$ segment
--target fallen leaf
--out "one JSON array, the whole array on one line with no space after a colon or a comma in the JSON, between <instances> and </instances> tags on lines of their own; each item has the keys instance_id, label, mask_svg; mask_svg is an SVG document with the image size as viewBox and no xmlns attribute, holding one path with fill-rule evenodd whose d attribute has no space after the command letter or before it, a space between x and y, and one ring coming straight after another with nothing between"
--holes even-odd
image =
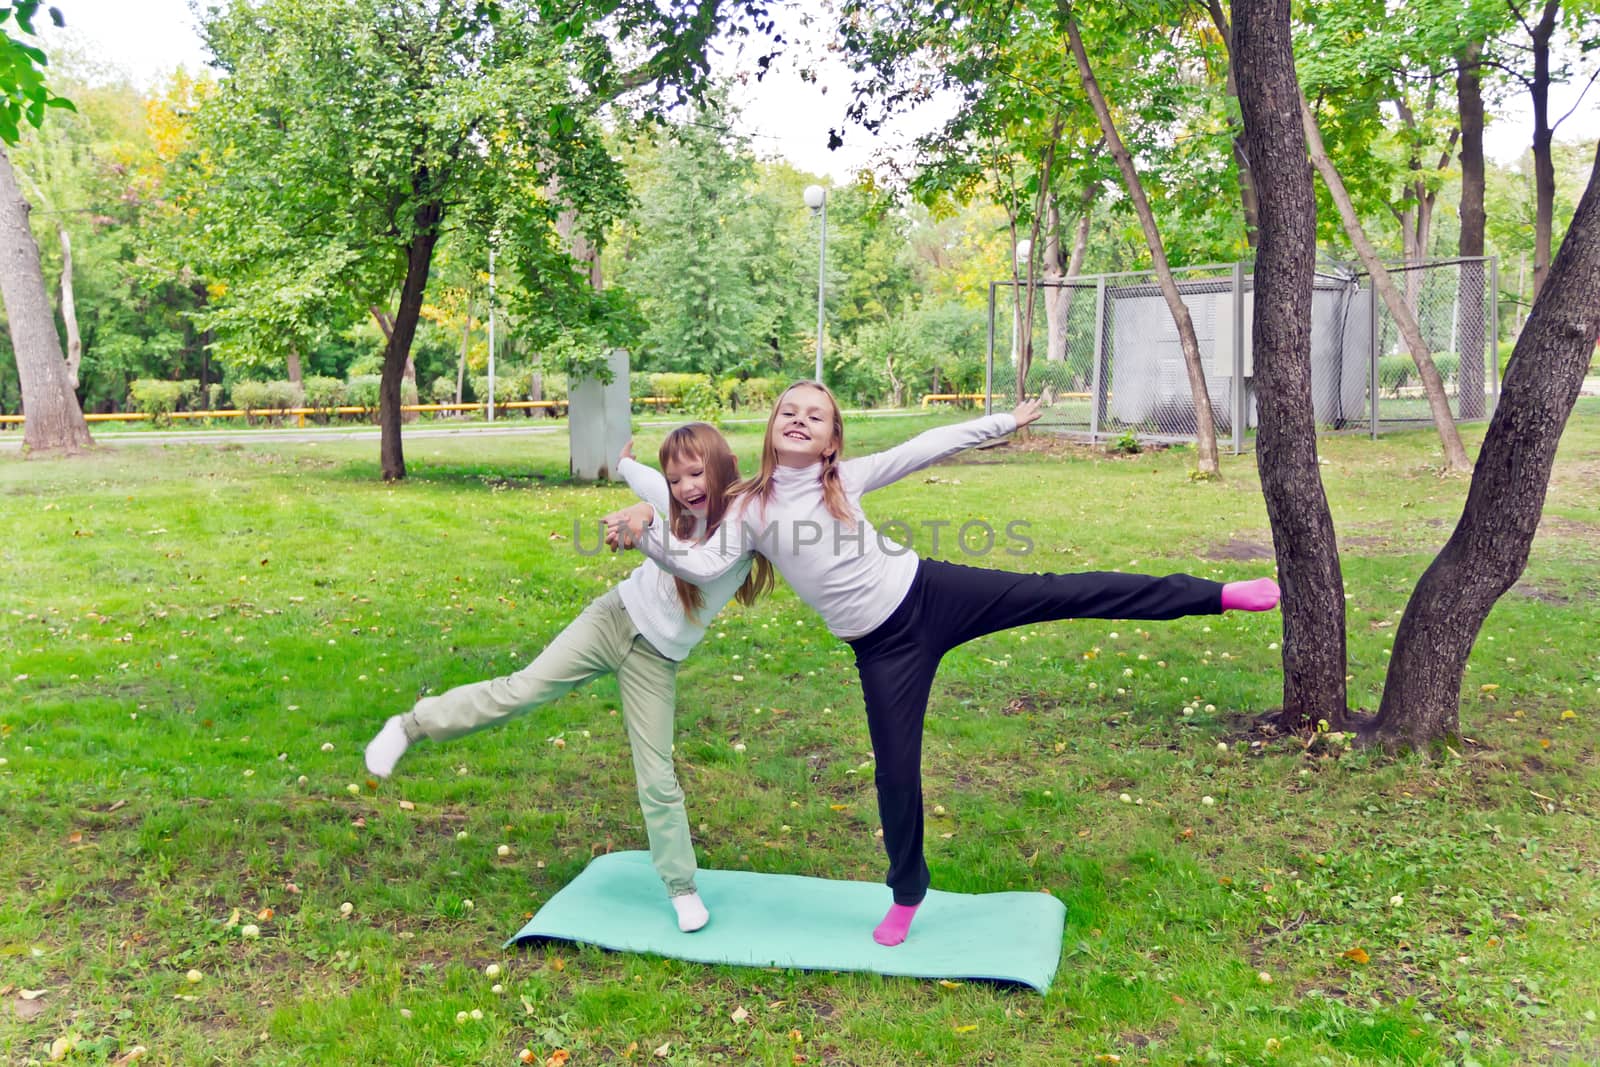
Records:
<instances>
[{"instance_id":1,"label":"fallen leaf","mask_svg":"<svg viewBox=\"0 0 1600 1067\"><path fill-rule=\"evenodd\" d=\"M145 1046L136 1045L127 1052L115 1058L110 1061L111 1067L127 1067L146 1055L148 1051Z\"/></svg>"},{"instance_id":2,"label":"fallen leaf","mask_svg":"<svg viewBox=\"0 0 1600 1067\"><path fill-rule=\"evenodd\" d=\"M939 980L938 984L944 988L953 989L960 988L960 984L949 980Z\"/></svg>"},{"instance_id":3,"label":"fallen leaf","mask_svg":"<svg viewBox=\"0 0 1600 1067\"><path fill-rule=\"evenodd\" d=\"M42 1000L25 1000L19 999L12 1002L12 1007L16 1016L23 1022L29 1022L43 1014L48 1009Z\"/></svg>"},{"instance_id":4,"label":"fallen leaf","mask_svg":"<svg viewBox=\"0 0 1600 1067\"><path fill-rule=\"evenodd\" d=\"M75 831L68 835L67 842L70 844L77 844L81 842L83 837L82 833L78 831Z\"/></svg>"},{"instance_id":5,"label":"fallen leaf","mask_svg":"<svg viewBox=\"0 0 1600 1067\"><path fill-rule=\"evenodd\" d=\"M68 1036L61 1036L53 1041L50 1048L49 1058L54 1063L62 1060L76 1048L76 1039Z\"/></svg>"},{"instance_id":6,"label":"fallen leaf","mask_svg":"<svg viewBox=\"0 0 1600 1067\"><path fill-rule=\"evenodd\" d=\"M745 1021L749 1016L748 1011L741 1006L732 1011L730 1018L735 1023L740 1023Z\"/></svg>"},{"instance_id":7,"label":"fallen leaf","mask_svg":"<svg viewBox=\"0 0 1600 1067\"><path fill-rule=\"evenodd\" d=\"M802 1042L804 1040L802 1032L797 1029L791 1029L787 1035L790 1041L797 1044Z\"/></svg>"},{"instance_id":8,"label":"fallen leaf","mask_svg":"<svg viewBox=\"0 0 1600 1067\"><path fill-rule=\"evenodd\" d=\"M670 1053L671 1047L671 1043L667 1042L654 1049L653 1055L658 1058L666 1058Z\"/></svg>"},{"instance_id":9,"label":"fallen leaf","mask_svg":"<svg viewBox=\"0 0 1600 1067\"><path fill-rule=\"evenodd\" d=\"M967 1033L976 1031L979 1027L975 1023L954 1027L954 1033Z\"/></svg>"},{"instance_id":10,"label":"fallen leaf","mask_svg":"<svg viewBox=\"0 0 1600 1067\"><path fill-rule=\"evenodd\" d=\"M1366 965L1370 960L1370 956L1366 950L1358 946L1341 953L1342 957L1351 961L1359 965Z\"/></svg>"},{"instance_id":11,"label":"fallen leaf","mask_svg":"<svg viewBox=\"0 0 1600 1067\"><path fill-rule=\"evenodd\" d=\"M1100 1054L1095 1057L1097 1063L1112 1064L1120 1064L1122 1059L1120 1055L1107 1053L1109 1054Z\"/></svg>"},{"instance_id":12,"label":"fallen leaf","mask_svg":"<svg viewBox=\"0 0 1600 1067\"><path fill-rule=\"evenodd\" d=\"M545 1067L564 1067L570 1058L570 1054L567 1049L557 1048L545 1062Z\"/></svg>"},{"instance_id":13,"label":"fallen leaf","mask_svg":"<svg viewBox=\"0 0 1600 1067\"><path fill-rule=\"evenodd\" d=\"M551 968L556 971L563 971L565 967L565 962L563 958L558 957L551 960Z\"/></svg>"},{"instance_id":14,"label":"fallen leaf","mask_svg":"<svg viewBox=\"0 0 1600 1067\"><path fill-rule=\"evenodd\" d=\"M46 995L48 990L44 989L30 990L25 988L20 991L20 995L23 1000L28 1001L36 1000Z\"/></svg>"},{"instance_id":15,"label":"fallen leaf","mask_svg":"<svg viewBox=\"0 0 1600 1067\"><path fill-rule=\"evenodd\" d=\"M415 803L401 799L398 804L399 810L410 811L415 810Z\"/></svg>"},{"instance_id":16,"label":"fallen leaf","mask_svg":"<svg viewBox=\"0 0 1600 1067\"><path fill-rule=\"evenodd\" d=\"M256 913L257 921L266 922L271 921L274 917L275 913L273 908L269 907L265 907Z\"/></svg>"}]
</instances>

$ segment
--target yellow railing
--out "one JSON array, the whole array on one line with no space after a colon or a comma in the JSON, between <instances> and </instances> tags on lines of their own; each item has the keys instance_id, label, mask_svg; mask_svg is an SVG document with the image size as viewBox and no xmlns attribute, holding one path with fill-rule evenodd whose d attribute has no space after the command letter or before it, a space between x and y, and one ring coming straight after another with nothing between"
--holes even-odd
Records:
<instances>
[{"instance_id":1,"label":"yellow railing","mask_svg":"<svg viewBox=\"0 0 1600 1067\"><path fill-rule=\"evenodd\" d=\"M945 394L926 394L921 398L921 407L927 407L934 403L942 403L959 402L965 400L980 401L984 399L984 394L969 393L965 394ZM1087 392L1055 392L1053 395L1056 400L1073 399L1083 400L1091 398L1091 394ZM995 394L997 400L1009 399L1009 394L1003 397L999 394Z\"/></svg>"},{"instance_id":2,"label":"yellow railing","mask_svg":"<svg viewBox=\"0 0 1600 1067\"><path fill-rule=\"evenodd\" d=\"M185 411L169 413L163 417L171 420L220 419L247 417L296 417L299 426L305 426L306 415L369 415L378 411L375 407L342 405L333 407L302 407L259 409L227 409L208 411ZM402 413L425 413L485 411L487 406L483 403L401 405ZM84 419L89 423L151 421L155 416L141 412L86 413ZM496 402L495 411L545 409L564 409L568 406L565 400ZM637 397L630 403L660 406L674 403L673 397ZM25 415L0 415L0 425L25 423Z\"/></svg>"},{"instance_id":3,"label":"yellow railing","mask_svg":"<svg viewBox=\"0 0 1600 1067\"><path fill-rule=\"evenodd\" d=\"M378 411L375 407L342 405L333 407L302 407L259 409L227 409L207 411L168 412L164 417L171 420L220 419L247 417L297 417L299 426L304 426L306 415L348 414L367 415ZM408 413L484 411L487 405L480 403L402 405L401 412ZM152 421L153 415L141 412L114 412L110 413L87 413L84 417L88 423ZM565 409L568 403L564 401L513 401L495 404L495 410ZM0 424L22 424L25 420L25 415L0 415Z\"/></svg>"}]
</instances>

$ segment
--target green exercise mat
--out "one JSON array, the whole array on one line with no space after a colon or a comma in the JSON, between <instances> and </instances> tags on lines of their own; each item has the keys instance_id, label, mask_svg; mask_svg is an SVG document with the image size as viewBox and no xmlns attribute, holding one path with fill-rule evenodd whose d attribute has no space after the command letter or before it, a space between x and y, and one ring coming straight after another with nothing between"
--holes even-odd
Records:
<instances>
[{"instance_id":1,"label":"green exercise mat","mask_svg":"<svg viewBox=\"0 0 1600 1067\"><path fill-rule=\"evenodd\" d=\"M907 942L889 949L873 942L871 933L892 899L883 884L735 871L701 870L695 875L699 892L712 916L709 925L689 935L678 931L674 912L645 851L607 853L591 862L581 875L551 898L506 945L543 938L583 942L618 951L641 952L705 963L878 973L929 978L974 978L1020 983L1046 993L1059 963L1065 915L1064 904L1043 892L1006 892L974 895L931 890L918 912Z\"/></svg>"}]
</instances>

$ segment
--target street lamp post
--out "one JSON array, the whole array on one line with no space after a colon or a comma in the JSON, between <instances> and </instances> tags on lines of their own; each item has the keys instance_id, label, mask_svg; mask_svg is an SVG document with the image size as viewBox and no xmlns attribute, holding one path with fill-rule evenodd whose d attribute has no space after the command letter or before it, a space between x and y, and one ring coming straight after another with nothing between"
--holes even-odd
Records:
<instances>
[{"instance_id":1,"label":"street lamp post","mask_svg":"<svg viewBox=\"0 0 1600 1067\"><path fill-rule=\"evenodd\" d=\"M826 211L827 189L820 185L811 185L805 189L803 194L805 205L820 216L819 270L818 279L818 313L817 317L815 381L823 382L823 361L825 318L825 283Z\"/></svg>"},{"instance_id":2,"label":"street lamp post","mask_svg":"<svg viewBox=\"0 0 1600 1067\"><path fill-rule=\"evenodd\" d=\"M488 251L489 274L488 279L489 306L488 323L488 382L487 421L493 423L495 415L495 255L492 239Z\"/></svg>"}]
</instances>

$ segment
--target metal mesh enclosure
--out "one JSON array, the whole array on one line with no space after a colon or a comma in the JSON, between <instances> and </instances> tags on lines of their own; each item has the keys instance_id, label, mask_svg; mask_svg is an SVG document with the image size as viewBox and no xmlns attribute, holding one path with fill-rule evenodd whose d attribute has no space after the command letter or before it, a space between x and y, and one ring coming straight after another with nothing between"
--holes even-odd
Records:
<instances>
[{"instance_id":1,"label":"metal mesh enclosure","mask_svg":"<svg viewBox=\"0 0 1600 1067\"><path fill-rule=\"evenodd\" d=\"M1002 410L1016 401L1018 360L1026 337L1033 341L1025 392L1047 402L1040 427L1101 440L1131 434L1145 439L1187 441L1196 436L1196 401L1174 318L1152 272L1037 282L1032 319L1025 330L1026 296L1008 281L990 284L991 339L986 406ZM1431 421L1414 362L1386 305L1376 301L1365 273L1318 273L1314 283L1311 341L1313 407L1319 428L1331 431L1407 426ZM1485 260L1460 260L1395 269L1396 287L1415 314L1431 357L1443 375L1457 419L1483 418L1492 410L1497 383L1493 361L1493 263ZM1253 281L1241 264L1191 268L1175 272L1178 291L1192 323L1220 447L1249 448L1256 420L1250 328L1253 315Z\"/></svg>"}]
</instances>

